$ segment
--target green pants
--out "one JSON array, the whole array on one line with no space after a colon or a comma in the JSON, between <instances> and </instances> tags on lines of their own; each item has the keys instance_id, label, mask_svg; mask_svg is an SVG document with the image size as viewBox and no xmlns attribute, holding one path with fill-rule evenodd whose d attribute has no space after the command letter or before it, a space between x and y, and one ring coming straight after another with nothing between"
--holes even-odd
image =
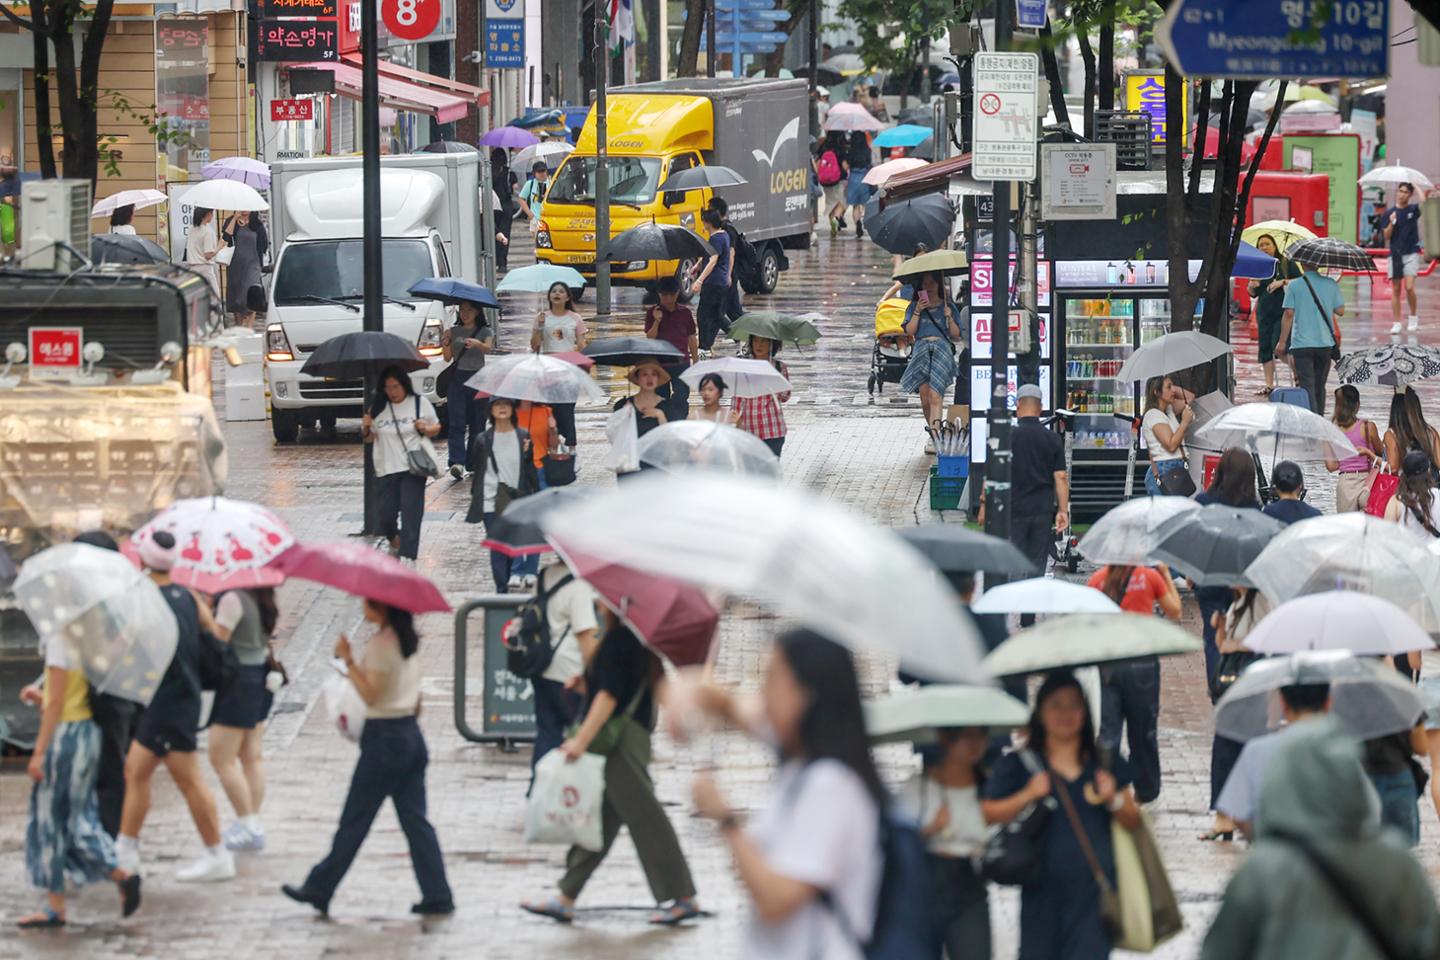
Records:
<instances>
[{"instance_id":1,"label":"green pants","mask_svg":"<svg viewBox=\"0 0 1440 960\"><path fill-rule=\"evenodd\" d=\"M648 769L651 753L650 733L638 723L627 720L619 744L607 758L604 777L605 791L602 813L603 847L597 852L575 846L567 854L567 869L559 884L560 892L568 898L577 898L590 877L607 855L622 825L627 826L648 882L657 904L694 896L695 886L675 832L662 806L656 797Z\"/></svg>"}]
</instances>

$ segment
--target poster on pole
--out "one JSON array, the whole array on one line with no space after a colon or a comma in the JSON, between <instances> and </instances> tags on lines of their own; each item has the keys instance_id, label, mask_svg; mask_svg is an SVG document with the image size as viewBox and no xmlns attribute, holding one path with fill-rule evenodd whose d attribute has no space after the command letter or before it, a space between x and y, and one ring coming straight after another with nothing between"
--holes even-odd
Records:
<instances>
[{"instance_id":1,"label":"poster on pole","mask_svg":"<svg viewBox=\"0 0 1440 960\"><path fill-rule=\"evenodd\" d=\"M973 162L971 175L978 180L1034 181L1037 173L1038 97L1039 57L1034 53L979 53L974 58Z\"/></svg>"},{"instance_id":2,"label":"poster on pole","mask_svg":"<svg viewBox=\"0 0 1440 960\"><path fill-rule=\"evenodd\" d=\"M172 182L166 184L166 191L169 197L168 206L168 236L170 253L173 262L180 263L185 261L188 233L191 223L194 207L184 199L185 195L196 186L199 182Z\"/></svg>"},{"instance_id":3,"label":"poster on pole","mask_svg":"<svg viewBox=\"0 0 1440 960\"><path fill-rule=\"evenodd\" d=\"M1071 220L1115 219L1117 215L1116 186L1116 145L1112 143L1094 144L1046 144L1041 147L1042 172L1041 217L1044 221Z\"/></svg>"}]
</instances>

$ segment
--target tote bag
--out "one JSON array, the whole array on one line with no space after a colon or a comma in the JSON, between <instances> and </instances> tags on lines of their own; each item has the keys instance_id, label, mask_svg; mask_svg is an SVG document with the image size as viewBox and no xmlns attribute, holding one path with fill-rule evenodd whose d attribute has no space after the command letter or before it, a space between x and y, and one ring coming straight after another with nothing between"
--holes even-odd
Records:
<instances>
[{"instance_id":1,"label":"tote bag","mask_svg":"<svg viewBox=\"0 0 1440 960\"><path fill-rule=\"evenodd\" d=\"M1389 502L1398 490L1400 478L1397 474L1382 472L1375 475L1372 481L1369 495L1364 512L1370 515L1383 518Z\"/></svg>"},{"instance_id":2,"label":"tote bag","mask_svg":"<svg viewBox=\"0 0 1440 960\"><path fill-rule=\"evenodd\" d=\"M1156 843L1150 819L1142 812L1142 825L1132 832L1112 820L1112 839L1116 868L1116 889L1119 905L1120 929L1113 946L1119 949L1148 953L1181 931L1183 922L1175 895Z\"/></svg>"}]
</instances>

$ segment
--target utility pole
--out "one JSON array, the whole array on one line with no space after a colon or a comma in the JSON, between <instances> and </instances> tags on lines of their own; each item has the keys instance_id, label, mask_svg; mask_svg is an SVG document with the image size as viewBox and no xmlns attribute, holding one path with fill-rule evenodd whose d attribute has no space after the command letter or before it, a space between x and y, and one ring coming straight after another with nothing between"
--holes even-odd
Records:
<instances>
[{"instance_id":1,"label":"utility pole","mask_svg":"<svg viewBox=\"0 0 1440 960\"><path fill-rule=\"evenodd\" d=\"M810 31L808 47L809 75L809 95L810 105L809 120L810 134L818 140L821 134L817 93L818 79L817 80L820 43L820 27L822 8L821 0L810 0Z\"/></svg>"},{"instance_id":2,"label":"utility pole","mask_svg":"<svg viewBox=\"0 0 1440 960\"><path fill-rule=\"evenodd\" d=\"M1017 362L1020 383L1038 383L1041 354L1040 343L1040 321L1038 309L1038 226L1036 212L1038 201L1037 183L1020 183L1021 207L1019 215L1018 239L1020 247L1017 263L1017 284L1022 308L1028 317L1029 345L1020 347L1017 352L1025 351Z\"/></svg>"},{"instance_id":3,"label":"utility pole","mask_svg":"<svg viewBox=\"0 0 1440 960\"><path fill-rule=\"evenodd\" d=\"M381 178L378 73L378 0L361 0L362 96L362 220L363 231L362 266L364 277L362 327L363 331L384 331L383 271L381 225ZM364 444L364 463L363 492L364 514L363 535L376 535L381 532L378 514L378 493L373 466L373 444ZM376 390L377 378L373 374L365 377L364 391L367 402Z\"/></svg>"},{"instance_id":4,"label":"utility pole","mask_svg":"<svg viewBox=\"0 0 1440 960\"><path fill-rule=\"evenodd\" d=\"M607 90L610 68L610 56L608 22L605 15L606 5L597 0L595 4L596 121L595 210L595 278L596 318L608 317L611 309L611 294L609 252L610 240L610 219L607 163L608 157ZM713 35L711 53L713 57Z\"/></svg>"},{"instance_id":5,"label":"utility pole","mask_svg":"<svg viewBox=\"0 0 1440 960\"><path fill-rule=\"evenodd\" d=\"M1008 321L1011 200L1012 180L998 180L994 182L992 233L992 330L991 395L988 416L988 445L985 475L986 507L986 533L1008 540L1010 531L1011 431L1013 417L1008 406L1008 375L1010 344ZM1006 52L1011 37L1010 0L1000 0L995 5L995 44L997 52Z\"/></svg>"}]
</instances>

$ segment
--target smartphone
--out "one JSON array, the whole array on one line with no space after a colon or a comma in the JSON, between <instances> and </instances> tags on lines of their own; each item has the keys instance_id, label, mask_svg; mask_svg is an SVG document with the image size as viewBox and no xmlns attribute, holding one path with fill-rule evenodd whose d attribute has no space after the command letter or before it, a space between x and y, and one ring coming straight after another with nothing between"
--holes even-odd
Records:
<instances>
[{"instance_id":1,"label":"smartphone","mask_svg":"<svg viewBox=\"0 0 1440 960\"><path fill-rule=\"evenodd\" d=\"M922 307L929 306L929 298L928 291L922 289L918 294L918 302Z\"/></svg>"}]
</instances>

